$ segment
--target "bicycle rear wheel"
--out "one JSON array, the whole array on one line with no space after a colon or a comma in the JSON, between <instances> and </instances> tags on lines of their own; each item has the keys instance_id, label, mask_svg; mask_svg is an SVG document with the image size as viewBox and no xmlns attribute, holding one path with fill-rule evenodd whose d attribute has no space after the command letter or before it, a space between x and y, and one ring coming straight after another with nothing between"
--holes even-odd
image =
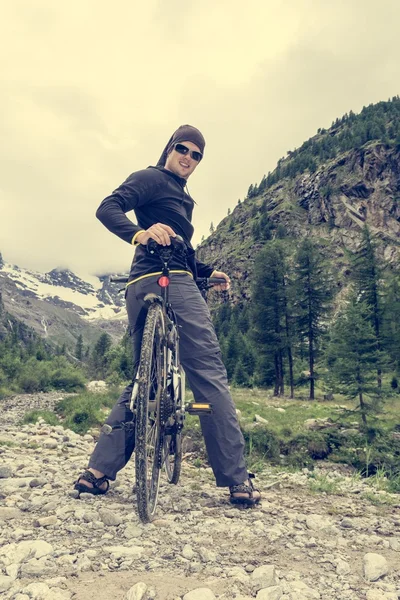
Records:
<instances>
[{"instance_id":1,"label":"bicycle rear wheel","mask_svg":"<svg viewBox=\"0 0 400 600\"><path fill-rule=\"evenodd\" d=\"M160 472L162 465L163 442L162 437L162 425L160 421L160 404L165 388L166 359L165 354L165 326L162 308L157 302L149 307L144 328L138 372L138 394L136 400L136 439L135 458L137 506L140 519L144 522L150 522L154 517L157 501L159 485Z\"/></svg>"},{"instance_id":2,"label":"bicycle rear wheel","mask_svg":"<svg viewBox=\"0 0 400 600\"><path fill-rule=\"evenodd\" d=\"M177 379L173 383L174 405L176 411L171 420L173 421L170 428L170 432L168 432L168 424L166 433L164 437L164 464L168 482L172 484L177 484L181 473L182 455L182 424L178 420L178 412L184 408L185 376L183 369L181 366L176 374Z\"/></svg>"},{"instance_id":3,"label":"bicycle rear wheel","mask_svg":"<svg viewBox=\"0 0 400 600\"><path fill-rule=\"evenodd\" d=\"M177 484L180 476L182 459L182 435L181 432L169 435L166 435L164 439L164 464L168 482L172 484Z\"/></svg>"}]
</instances>

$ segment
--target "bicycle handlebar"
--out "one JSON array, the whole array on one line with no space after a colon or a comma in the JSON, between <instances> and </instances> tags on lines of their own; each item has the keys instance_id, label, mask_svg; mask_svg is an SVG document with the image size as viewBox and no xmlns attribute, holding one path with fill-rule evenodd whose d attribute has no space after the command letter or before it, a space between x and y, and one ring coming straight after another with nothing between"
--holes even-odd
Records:
<instances>
[{"instance_id":1,"label":"bicycle handlebar","mask_svg":"<svg viewBox=\"0 0 400 600\"><path fill-rule=\"evenodd\" d=\"M223 278L211 277L209 278L200 278L196 279L196 284L199 285L211 286L225 284L228 282ZM115 283L128 283L128 276L110 276L110 282Z\"/></svg>"}]
</instances>

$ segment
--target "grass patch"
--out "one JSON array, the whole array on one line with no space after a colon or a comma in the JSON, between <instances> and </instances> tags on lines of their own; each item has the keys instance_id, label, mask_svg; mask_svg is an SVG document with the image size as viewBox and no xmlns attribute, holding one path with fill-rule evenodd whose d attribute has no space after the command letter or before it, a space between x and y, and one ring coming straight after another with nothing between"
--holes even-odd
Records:
<instances>
[{"instance_id":1,"label":"grass patch","mask_svg":"<svg viewBox=\"0 0 400 600\"><path fill-rule=\"evenodd\" d=\"M247 459L258 471L265 462L302 468L307 467L313 468L315 461L327 458L334 462L349 464L357 469L364 477L375 476L386 483L387 491L400 492L400 441L391 434L398 424L398 397L388 397L384 406L384 411L366 432L357 431L359 415L354 411L355 405L338 396L332 401L323 400L323 393L318 389L319 401L310 401L298 391L296 400L273 397L271 391L262 389L233 388L231 392L236 406L240 413L240 421L246 443ZM318 430L307 429L304 422L310 419L328 419L332 421L334 427ZM329 492L329 482L320 481L313 484L316 489ZM255 414L267 420L267 424L255 424ZM349 430L343 434L343 429Z\"/></svg>"},{"instance_id":2,"label":"grass patch","mask_svg":"<svg viewBox=\"0 0 400 600\"><path fill-rule=\"evenodd\" d=\"M120 395L120 389L113 389L106 393L99 394L88 392L84 392L75 396L62 399L55 407L55 411L61 418L64 427L81 434L86 433L91 427L98 426L104 423L108 409L111 409Z\"/></svg>"},{"instance_id":3,"label":"grass patch","mask_svg":"<svg viewBox=\"0 0 400 600\"><path fill-rule=\"evenodd\" d=\"M30 424L37 423L38 419L43 419L46 423L53 426L60 425L60 420L54 412L46 410L34 410L25 414L22 421L23 424Z\"/></svg>"},{"instance_id":4,"label":"grass patch","mask_svg":"<svg viewBox=\"0 0 400 600\"><path fill-rule=\"evenodd\" d=\"M340 494L340 482L336 480L331 479L325 475L317 475L311 474L309 481L309 489L313 492L318 493L322 492L328 494Z\"/></svg>"},{"instance_id":5,"label":"grass patch","mask_svg":"<svg viewBox=\"0 0 400 600\"><path fill-rule=\"evenodd\" d=\"M17 444L11 441L7 440L1 440L0 438L0 447L15 447Z\"/></svg>"},{"instance_id":6,"label":"grass patch","mask_svg":"<svg viewBox=\"0 0 400 600\"><path fill-rule=\"evenodd\" d=\"M393 505L397 504L398 501L391 497L385 494L378 494L371 491L367 491L361 494L361 496L363 499L368 501L376 506Z\"/></svg>"}]
</instances>

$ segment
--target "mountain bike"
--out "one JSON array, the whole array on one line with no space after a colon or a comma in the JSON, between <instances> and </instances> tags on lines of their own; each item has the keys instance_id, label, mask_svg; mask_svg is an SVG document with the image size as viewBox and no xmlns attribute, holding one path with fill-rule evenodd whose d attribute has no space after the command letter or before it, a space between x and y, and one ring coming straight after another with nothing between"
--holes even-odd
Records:
<instances>
[{"instance_id":1,"label":"mountain bike","mask_svg":"<svg viewBox=\"0 0 400 600\"><path fill-rule=\"evenodd\" d=\"M181 237L171 238L171 246L162 246L150 239L147 245L147 251L161 260L162 272L158 279L161 294L149 293L144 299L148 307L142 338L140 360L135 379L130 404L135 423L135 461L137 506L139 517L143 523L151 522L155 516L161 471L164 466L168 483L177 484L180 476L182 459L182 432L186 413L198 415L210 414L213 410L210 403L185 403L185 375L180 363L179 354L179 329L174 311L169 299L170 270L169 265L172 257L177 254L185 255L186 247ZM215 285L227 283L223 278L199 278L196 282L202 294ZM126 283L128 278L116 277L109 280Z\"/></svg>"}]
</instances>

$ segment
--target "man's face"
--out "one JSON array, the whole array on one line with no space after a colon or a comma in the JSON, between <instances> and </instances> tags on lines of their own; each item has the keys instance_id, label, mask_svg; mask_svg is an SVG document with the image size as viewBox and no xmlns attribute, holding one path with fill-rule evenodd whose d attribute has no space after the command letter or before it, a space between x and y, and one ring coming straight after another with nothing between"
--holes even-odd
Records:
<instances>
[{"instance_id":1,"label":"man's face","mask_svg":"<svg viewBox=\"0 0 400 600\"><path fill-rule=\"evenodd\" d=\"M169 170L180 177L186 179L191 175L199 163L191 157L189 152L184 155L179 153L173 148L171 152L168 154L165 166L166 169ZM187 147L191 151L201 152L199 147L190 141L185 141L180 143Z\"/></svg>"}]
</instances>

